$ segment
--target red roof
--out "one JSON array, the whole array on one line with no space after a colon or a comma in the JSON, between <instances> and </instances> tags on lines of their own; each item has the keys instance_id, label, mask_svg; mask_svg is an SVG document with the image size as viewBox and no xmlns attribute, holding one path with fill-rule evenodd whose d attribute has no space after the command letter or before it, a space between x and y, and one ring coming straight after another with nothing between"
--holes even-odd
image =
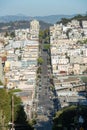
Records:
<instances>
[{"instance_id":1,"label":"red roof","mask_svg":"<svg viewBox=\"0 0 87 130\"><path fill-rule=\"evenodd\" d=\"M60 73L66 73L66 71L60 71Z\"/></svg>"},{"instance_id":2,"label":"red roof","mask_svg":"<svg viewBox=\"0 0 87 130\"><path fill-rule=\"evenodd\" d=\"M2 61L6 61L7 59L7 57L2 57Z\"/></svg>"}]
</instances>

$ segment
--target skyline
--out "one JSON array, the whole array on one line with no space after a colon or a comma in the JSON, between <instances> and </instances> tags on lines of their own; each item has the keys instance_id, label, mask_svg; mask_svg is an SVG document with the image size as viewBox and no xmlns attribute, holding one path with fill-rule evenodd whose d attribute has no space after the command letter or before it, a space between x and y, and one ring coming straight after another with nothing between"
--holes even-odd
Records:
<instances>
[{"instance_id":1,"label":"skyline","mask_svg":"<svg viewBox=\"0 0 87 130\"><path fill-rule=\"evenodd\" d=\"M13 15L22 14L28 16L44 16L51 15L62 14L66 15L77 14L85 14L87 10L87 0L61 0L62 1L55 0L49 1L51 0L43 0L45 1L37 0L25 0L27 1L23 0L22 1L20 0L0 0L0 16L9 15Z\"/></svg>"}]
</instances>

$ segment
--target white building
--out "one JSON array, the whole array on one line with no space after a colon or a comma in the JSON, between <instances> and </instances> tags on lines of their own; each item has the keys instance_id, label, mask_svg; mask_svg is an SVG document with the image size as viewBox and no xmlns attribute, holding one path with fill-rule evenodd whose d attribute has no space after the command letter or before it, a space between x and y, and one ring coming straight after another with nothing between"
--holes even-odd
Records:
<instances>
[{"instance_id":1,"label":"white building","mask_svg":"<svg viewBox=\"0 0 87 130\"><path fill-rule=\"evenodd\" d=\"M0 80L3 84L3 68L2 63L2 59L0 57Z\"/></svg>"},{"instance_id":2,"label":"white building","mask_svg":"<svg viewBox=\"0 0 87 130\"><path fill-rule=\"evenodd\" d=\"M39 27L40 29L39 21L35 20L34 20L30 22L30 39L33 40L39 40Z\"/></svg>"}]
</instances>

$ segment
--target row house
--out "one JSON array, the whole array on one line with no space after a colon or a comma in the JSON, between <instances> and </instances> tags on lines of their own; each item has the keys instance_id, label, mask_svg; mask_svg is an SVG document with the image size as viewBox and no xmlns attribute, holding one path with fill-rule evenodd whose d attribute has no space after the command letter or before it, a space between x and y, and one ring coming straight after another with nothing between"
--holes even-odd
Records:
<instances>
[{"instance_id":1,"label":"row house","mask_svg":"<svg viewBox=\"0 0 87 130\"><path fill-rule=\"evenodd\" d=\"M87 48L86 47L82 49L83 55L87 57Z\"/></svg>"},{"instance_id":2,"label":"row house","mask_svg":"<svg viewBox=\"0 0 87 130\"><path fill-rule=\"evenodd\" d=\"M82 27L87 29L87 21L82 21Z\"/></svg>"},{"instance_id":3,"label":"row house","mask_svg":"<svg viewBox=\"0 0 87 130\"><path fill-rule=\"evenodd\" d=\"M69 40L70 39L74 39L72 38L77 39L82 39L83 37L83 33L84 33L82 29L78 29L74 28L76 29L71 29L68 33Z\"/></svg>"},{"instance_id":4,"label":"row house","mask_svg":"<svg viewBox=\"0 0 87 130\"><path fill-rule=\"evenodd\" d=\"M70 63L75 64L73 63L78 63L79 64L83 63L83 57L78 55L79 56L75 55L77 56L73 55L75 56L70 56Z\"/></svg>"},{"instance_id":5,"label":"row house","mask_svg":"<svg viewBox=\"0 0 87 130\"><path fill-rule=\"evenodd\" d=\"M16 40L26 40L30 38L30 30L28 29L17 29L19 30L15 30L15 34Z\"/></svg>"},{"instance_id":6,"label":"row house","mask_svg":"<svg viewBox=\"0 0 87 130\"><path fill-rule=\"evenodd\" d=\"M86 22L82 22L85 23L85 27L83 28L81 27L79 21L75 20L73 20L70 22L65 26L61 24L53 25L55 26L50 27L50 34L51 56L52 72L53 70L54 81L56 76L61 77L62 75L64 76L63 78L67 76L68 75L74 74L75 75L83 74L83 72L85 72L87 68L87 57L86 53L87 53L86 45L83 45L77 44L77 41L81 39L83 40L85 39L84 30L85 29L87 32L86 26ZM63 35L64 34L68 36L69 37L64 38ZM65 83L62 79L62 84L64 83L65 85ZM66 86L68 86L67 83Z\"/></svg>"},{"instance_id":7,"label":"row house","mask_svg":"<svg viewBox=\"0 0 87 130\"><path fill-rule=\"evenodd\" d=\"M67 27L76 28L80 28L80 24L79 21L75 20L71 20L73 21L67 23Z\"/></svg>"},{"instance_id":8,"label":"row house","mask_svg":"<svg viewBox=\"0 0 87 130\"><path fill-rule=\"evenodd\" d=\"M24 91L32 91L32 94L30 99L29 100L29 95L27 100L28 102L28 104L31 109L25 109L27 110L26 112L30 119L33 103L35 95L36 80L37 66L37 62L38 54L39 44L38 40L39 36L39 22L34 20L35 21L31 22L30 29L26 29L18 30L15 31L16 37L14 39L10 40L8 40L8 45L6 45L4 49L0 51L0 57L5 56L6 56L6 61L4 61L5 63L4 69L5 75L5 86L9 89L20 89ZM0 77L1 75L1 69L2 71L1 65L1 61L0 64ZM24 99L26 95L24 95L23 97ZM2 45L0 48L1 49L2 49ZM36 37L33 37L34 36ZM32 40L29 40L30 39ZM24 103L24 100L23 101Z\"/></svg>"},{"instance_id":9,"label":"row house","mask_svg":"<svg viewBox=\"0 0 87 130\"><path fill-rule=\"evenodd\" d=\"M78 64L74 64L73 69L74 74L76 75L77 73L77 75L80 74L80 65Z\"/></svg>"},{"instance_id":10,"label":"row house","mask_svg":"<svg viewBox=\"0 0 87 130\"><path fill-rule=\"evenodd\" d=\"M74 77L66 77L64 78L54 79L54 83L55 85L56 91L63 90L65 90L66 89L71 91L73 88L75 84L77 88L78 84L82 81L78 78Z\"/></svg>"}]
</instances>

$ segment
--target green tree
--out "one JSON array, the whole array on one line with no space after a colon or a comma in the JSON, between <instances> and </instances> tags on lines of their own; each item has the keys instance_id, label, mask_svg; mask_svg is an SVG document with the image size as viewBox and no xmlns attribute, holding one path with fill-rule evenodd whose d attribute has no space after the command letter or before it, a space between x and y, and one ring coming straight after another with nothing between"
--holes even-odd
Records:
<instances>
[{"instance_id":1,"label":"green tree","mask_svg":"<svg viewBox=\"0 0 87 130\"><path fill-rule=\"evenodd\" d=\"M83 118L85 122L84 123L84 127L86 124L86 128L87 127L86 123L87 125L87 118L86 120L87 114L87 106L83 106L79 105L80 106L70 106L62 109L57 112L53 120L54 124L53 122L53 130L55 130L59 129L57 130L64 129L64 127L68 128L70 130L72 126L71 125L71 124L75 125L72 127L76 128L74 127L78 126L78 117L80 114ZM60 127L61 125L61 129Z\"/></svg>"},{"instance_id":2,"label":"green tree","mask_svg":"<svg viewBox=\"0 0 87 130\"><path fill-rule=\"evenodd\" d=\"M27 121L27 117L25 111L24 113L24 109L23 106L20 106L17 112L17 116L15 122L15 126L16 124L15 129L15 130L19 130L19 128L22 130L33 130L33 127L32 126L34 125L29 123L31 122Z\"/></svg>"},{"instance_id":3,"label":"green tree","mask_svg":"<svg viewBox=\"0 0 87 130\"><path fill-rule=\"evenodd\" d=\"M41 73L41 67L39 66L37 70L37 73Z\"/></svg>"},{"instance_id":4,"label":"green tree","mask_svg":"<svg viewBox=\"0 0 87 130\"><path fill-rule=\"evenodd\" d=\"M40 57L38 59L38 64L42 65L41 64L43 63L43 59L44 58Z\"/></svg>"},{"instance_id":5,"label":"green tree","mask_svg":"<svg viewBox=\"0 0 87 130\"><path fill-rule=\"evenodd\" d=\"M13 39L15 36L15 32L11 32L10 35Z\"/></svg>"},{"instance_id":6,"label":"green tree","mask_svg":"<svg viewBox=\"0 0 87 130\"><path fill-rule=\"evenodd\" d=\"M69 22L71 22L71 20L78 20L79 21L81 26L83 26L81 24L82 20L87 20L87 14L84 16L83 16L79 14L77 15L72 18L62 18L61 21L58 21L57 24L60 24L61 23L65 25Z\"/></svg>"},{"instance_id":7,"label":"green tree","mask_svg":"<svg viewBox=\"0 0 87 130\"><path fill-rule=\"evenodd\" d=\"M82 81L86 83L87 83L87 76L83 76L82 78L81 76ZM87 73L87 70L86 71Z\"/></svg>"},{"instance_id":8,"label":"green tree","mask_svg":"<svg viewBox=\"0 0 87 130\"><path fill-rule=\"evenodd\" d=\"M39 41L42 42L44 35L44 31L40 30L39 35Z\"/></svg>"},{"instance_id":9,"label":"green tree","mask_svg":"<svg viewBox=\"0 0 87 130\"><path fill-rule=\"evenodd\" d=\"M40 30L39 35L40 42L42 42L43 38L45 43L49 43L50 41L50 34L49 29L44 29L46 30Z\"/></svg>"},{"instance_id":10,"label":"green tree","mask_svg":"<svg viewBox=\"0 0 87 130\"><path fill-rule=\"evenodd\" d=\"M20 98L13 94L15 93L14 92L16 91L11 90L8 92L4 89L0 89L0 126L5 126L5 127L0 127L0 130L7 130L8 128L6 126L10 127L8 125L9 121L10 123L12 119L12 97L14 95L14 118L14 122L18 124L18 123L22 125L20 126L24 126L22 130L25 130L25 126L26 126L26 130L33 130L32 126L27 122L27 118L25 113L24 110L23 106L21 105L22 103ZM15 130L19 130L17 127Z\"/></svg>"},{"instance_id":11,"label":"green tree","mask_svg":"<svg viewBox=\"0 0 87 130\"><path fill-rule=\"evenodd\" d=\"M50 44L44 44L44 49L49 50L50 48Z\"/></svg>"},{"instance_id":12,"label":"green tree","mask_svg":"<svg viewBox=\"0 0 87 130\"><path fill-rule=\"evenodd\" d=\"M22 56L20 56L22 55L18 56L18 60L21 61Z\"/></svg>"},{"instance_id":13,"label":"green tree","mask_svg":"<svg viewBox=\"0 0 87 130\"><path fill-rule=\"evenodd\" d=\"M4 117L4 122L3 122L4 125L8 125L8 122L11 121L11 100L9 95L8 92L7 93L5 89L0 89L0 111L3 115L0 121L1 125L2 123L1 121Z\"/></svg>"},{"instance_id":14,"label":"green tree","mask_svg":"<svg viewBox=\"0 0 87 130\"><path fill-rule=\"evenodd\" d=\"M9 36L9 33L6 31L4 36L6 37Z\"/></svg>"}]
</instances>

